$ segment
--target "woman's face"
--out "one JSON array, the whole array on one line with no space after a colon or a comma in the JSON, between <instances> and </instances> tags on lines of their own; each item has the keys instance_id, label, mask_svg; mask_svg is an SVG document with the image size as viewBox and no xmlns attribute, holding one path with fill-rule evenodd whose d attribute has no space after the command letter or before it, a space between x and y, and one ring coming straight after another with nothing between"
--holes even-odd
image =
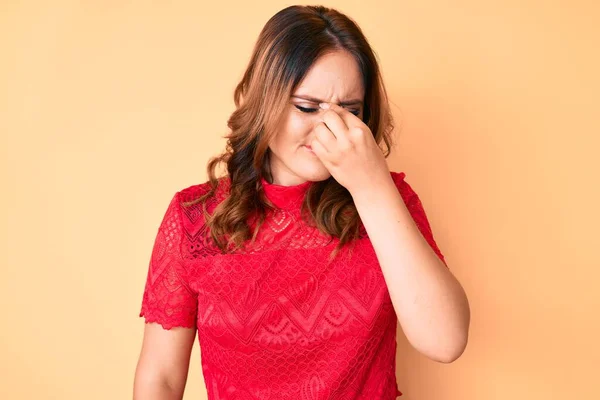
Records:
<instances>
[{"instance_id":1,"label":"woman's face","mask_svg":"<svg viewBox=\"0 0 600 400\"><path fill-rule=\"evenodd\" d=\"M306 76L292 95L287 111L282 123L269 146L271 151L270 164L274 184L288 186L301 184L306 181L321 181L330 177L330 173L316 155L307 147L311 142L314 136L314 129L318 123L322 122L322 115L325 110L320 109L319 102L327 102L339 104L362 119L363 114L364 90L362 82L363 78L355 60L350 53L343 51L338 51L321 56L309 70Z\"/></svg>"}]
</instances>

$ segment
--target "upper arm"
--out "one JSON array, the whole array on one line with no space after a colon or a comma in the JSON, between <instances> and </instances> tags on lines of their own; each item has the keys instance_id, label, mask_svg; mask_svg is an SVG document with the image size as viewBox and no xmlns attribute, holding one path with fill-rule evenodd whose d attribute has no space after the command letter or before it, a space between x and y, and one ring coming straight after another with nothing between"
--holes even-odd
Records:
<instances>
[{"instance_id":1,"label":"upper arm","mask_svg":"<svg viewBox=\"0 0 600 400\"><path fill-rule=\"evenodd\" d=\"M185 236L179 194L178 192L171 201L157 232L148 268L140 313L140 317L145 317L144 336L135 376L134 392L141 398L148 398L150 391L160 389L183 393L188 371L191 352L196 332L197 304L197 295L192 288L187 263L181 251Z\"/></svg>"},{"instance_id":2,"label":"upper arm","mask_svg":"<svg viewBox=\"0 0 600 400\"><path fill-rule=\"evenodd\" d=\"M146 323L144 330L143 343L136 370L134 388L134 392L142 398L145 390L154 388L162 384L168 385L174 391L181 395L184 390L187 378L191 353L195 339L196 329L192 328L177 327L165 330L159 323Z\"/></svg>"},{"instance_id":3,"label":"upper arm","mask_svg":"<svg viewBox=\"0 0 600 400\"><path fill-rule=\"evenodd\" d=\"M154 322L160 324L165 329L176 327L195 328L197 315L197 296L190 284L190 278L187 263L183 256L182 248L185 236L179 193L177 193L171 201L157 232L148 268L140 313L140 317L144 316L147 323Z\"/></svg>"}]
</instances>

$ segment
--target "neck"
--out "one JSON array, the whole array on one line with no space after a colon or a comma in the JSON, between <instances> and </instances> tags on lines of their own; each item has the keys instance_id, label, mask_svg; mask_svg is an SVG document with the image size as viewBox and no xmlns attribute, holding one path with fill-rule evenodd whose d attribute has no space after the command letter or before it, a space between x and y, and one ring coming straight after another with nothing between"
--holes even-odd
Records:
<instances>
[{"instance_id":1,"label":"neck","mask_svg":"<svg viewBox=\"0 0 600 400\"><path fill-rule=\"evenodd\" d=\"M272 184L282 186L296 186L307 182L307 180L300 177L294 174L288 173L272 173Z\"/></svg>"}]
</instances>

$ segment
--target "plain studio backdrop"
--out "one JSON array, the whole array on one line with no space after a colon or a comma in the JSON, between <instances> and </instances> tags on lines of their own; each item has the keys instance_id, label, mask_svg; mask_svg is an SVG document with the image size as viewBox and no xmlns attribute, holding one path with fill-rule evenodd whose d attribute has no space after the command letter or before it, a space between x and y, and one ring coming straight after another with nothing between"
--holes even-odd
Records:
<instances>
[{"instance_id":1,"label":"plain studio backdrop","mask_svg":"<svg viewBox=\"0 0 600 400\"><path fill-rule=\"evenodd\" d=\"M205 181L205 162L224 148L227 116L234 110L232 93L245 67L260 29L272 15L293 2L283 1L233 2L96 0L4 1L0 4L0 117L2 176L0 387L1 399L131 399L134 372L141 345L144 320L138 317L153 240L169 201L176 190ZM591 399L598 395L600 339L599 172L600 124L598 119L600 6L594 1L442 1L323 0L358 21L379 57L397 123L395 147L389 168L404 172L422 200L441 250L469 296L472 315L469 345L462 357L452 364L439 364L417 353L398 329L397 377L404 400ZM197 341L192 358L185 399L206 399Z\"/></svg>"}]
</instances>

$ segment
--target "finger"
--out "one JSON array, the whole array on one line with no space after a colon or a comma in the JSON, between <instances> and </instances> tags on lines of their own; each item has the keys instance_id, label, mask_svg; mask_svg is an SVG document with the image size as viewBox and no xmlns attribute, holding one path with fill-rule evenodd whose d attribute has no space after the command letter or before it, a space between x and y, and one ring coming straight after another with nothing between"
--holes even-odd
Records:
<instances>
[{"instance_id":1,"label":"finger","mask_svg":"<svg viewBox=\"0 0 600 400\"><path fill-rule=\"evenodd\" d=\"M316 137L327 152L332 152L336 150L337 144L336 136L334 134L327 126L324 122L319 122L314 129L315 133L315 139Z\"/></svg>"},{"instance_id":2,"label":"finger","mask_svg":"<svg viewBox=\"0 0 600 400\"><path fill-rule=\"evenodd\" d=\"M334 103L322 103L318 105L324 109L328 109L333 111L340 116L341 120L345 123L347 129L354 127L362 126L364 123L359 117L353 114L345 108L338 105Z\"/></svg>"},{"instance_id":3,"label":"finger","mask_svg":"<svg viewBox=\"0 0 600 400\"><path fill-rule=\"evenodd\" d=\"M322 116L324 121L332 132L336 133L340 132L341 133L347 131L348 127L339 112L332 108L327 109L323 109L325 110Z\"/></svg>"},{"instance_id":4,"label":"finger","mask_svg":"<svg viewBox=\"0 0 600 400\"><path fill-rule=\"evenodd\" d=\"M310 145L311 145L312 150L315 154L322 162L328 160L328 152L318 139L315 137L312 141Z\"/></svg>"},{"instance_id":5,"label":"finger","mask_svg":"<svg viewBox=\"0 0 600 400\"><path fill-rule=\"evenodd\" d=\"M323 124L332 132L335 137L337 141L338 146L345 148L350 144L350 140L349 133L347 126L338 113L332 110L328 110L322 115L323 120Z\"/></svg>"}]
</instances>

